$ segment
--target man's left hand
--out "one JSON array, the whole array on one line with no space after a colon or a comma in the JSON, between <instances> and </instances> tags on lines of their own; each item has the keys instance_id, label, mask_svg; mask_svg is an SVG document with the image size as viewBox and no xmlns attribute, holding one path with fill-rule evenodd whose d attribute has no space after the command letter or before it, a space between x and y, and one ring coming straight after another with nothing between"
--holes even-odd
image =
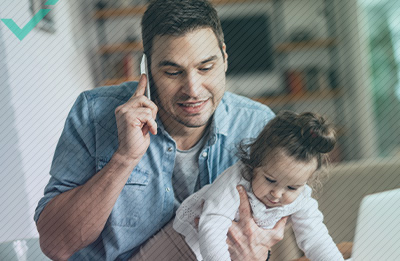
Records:
<instances>
[{"instance_id":1,"label":"man's left hand","mask_svg":"<svg viewBox=\"0 0 400 261\"><path fill-rule=\"evenodd\" d=\"M240 197L240 201L239 212L240 220L237 222L234 221L228 232L227 243L229 247L229 252L232 260L244 260L242 261L251 260L251 261L258 260L267 260L268 256L268 252L272 246L283 239L285 225L287 221L287 217L282 218L275 226L273 229L263 229L257 226L253 219L249 202L246 192L242 186L237 187Z\"/></svg>"}]
</instances>

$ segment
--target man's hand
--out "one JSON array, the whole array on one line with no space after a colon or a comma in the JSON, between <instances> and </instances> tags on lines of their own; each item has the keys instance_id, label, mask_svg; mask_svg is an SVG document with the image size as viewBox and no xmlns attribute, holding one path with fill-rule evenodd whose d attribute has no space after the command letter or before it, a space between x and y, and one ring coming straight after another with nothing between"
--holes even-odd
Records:
<instances>
[{"instance_id":1,"label":"man's hand","mask_svg":"<svg viewBox=\"0 0 400 261\"><path fill-rule=\"evenodd\" d=\"M273 229L270 230L259 228L252 218L251 209L246 192L242 186L237 187L240 197L239 213L240 219L238 222L233 222L228 232L227 245L228 243L230 255L232 260L261 260L265 261L268 257L268 252L271 248L274 245L278 242L283 239L285 225L287 221L287 217L282 218L275 226Z\"/></svg>"},{"instance_id":2,"label":"man's hand","mask_svg":"<svg viewBox=\"0 0 400 261\"><path fill-rule=\"evenodd\" d=\"M154 103L145 96L147 77L142 75L138 84L137 90L129 100L124 104L116 108L115 113L118 131L118 135L119 145L117 153L123 156L128 160L140 160L149 146L150 142L150 133L157 135L157 124L155 120L158 108Z\"/></svg>"}]
</instances>

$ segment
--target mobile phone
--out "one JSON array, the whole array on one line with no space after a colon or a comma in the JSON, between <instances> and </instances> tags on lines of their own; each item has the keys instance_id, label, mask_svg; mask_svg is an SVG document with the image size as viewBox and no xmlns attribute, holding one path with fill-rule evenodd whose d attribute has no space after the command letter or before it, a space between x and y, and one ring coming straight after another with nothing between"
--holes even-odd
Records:
<instances>
[{"instance_id":1,"label":"mobile phone","mask_svg":"<svg viewBox=\"0 0 400 261\"><path fill-rule=\"evenodd\" d=\"M148 67L147 58L145 54L144 53L141 61L140 68L141 74L145 74L147 77L147 82L146 93L145 91L146 96L149 100L151 99L150 94L149 76L148 71Z\"/></svg>"}]
</instances>

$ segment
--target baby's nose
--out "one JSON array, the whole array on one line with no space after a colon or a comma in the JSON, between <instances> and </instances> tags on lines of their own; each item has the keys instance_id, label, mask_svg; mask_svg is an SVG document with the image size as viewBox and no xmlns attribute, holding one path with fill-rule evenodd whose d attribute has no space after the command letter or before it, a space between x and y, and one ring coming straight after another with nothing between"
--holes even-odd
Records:
<instances>
[{"instance_id":1,"label":"baby's nose","mask_svg":"<svg viewBox=\"0 0 400 261\"><path fill-rule=\"evenodd\" d=\"M282 197L283 191L284 190L276 188L271 191L271 195L275 198L278 199Z\"/></svg>"}]
</instances>

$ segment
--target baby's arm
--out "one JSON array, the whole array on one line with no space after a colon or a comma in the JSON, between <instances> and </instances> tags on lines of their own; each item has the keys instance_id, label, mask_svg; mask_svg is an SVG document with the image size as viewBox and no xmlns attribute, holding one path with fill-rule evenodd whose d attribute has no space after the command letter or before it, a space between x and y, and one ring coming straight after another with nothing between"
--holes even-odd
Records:
<instances>
[{"instance_id":1,"label":"baby's arm","mask_svg":"<svg viewBox=\"0 0 400 261\"><path fill-rule=\"evenodd\" d=\"M293 228L296 238L297 243L301 250L303 250L307 258L311 260L325 261L331 261L344 260L343 257L329 234L328 230L323 222L323 215L319 210L317 201L310 197L305 207L291 216L291 219L293 223Z\"/></svg>"},{"instance_id":2,"label":"baby's arm","mask_svg":"<svg viewBox=\"0 0 400 261\"><path fill-rule=\"evenodd\" d=\"M237 192L236 187L240 178L235 178L236 173L228 173L224 172L208 189L204 196L205 200L203 210L200 218L199 229L199 241L201 254L204 260L208 261L211 260L231 260L229 255L228 246L226 242L227 238L227 233L231 225L239 206L239 196Z\"/></svg>"},{"instance_id":3,"label":"baby's arm","mask_svg":"<svg viewBox=\"0 0 400 261\"><path fill-rule=\"evenodd\" d=\"M226 244L228 230L232 223L232 221L224 216L208 215L200 218L199 237L199 241L201 253L204 261L217 261L221 260L225 261L231 261L230 256L227 243Z\"/></svg>"}]
</instances>

